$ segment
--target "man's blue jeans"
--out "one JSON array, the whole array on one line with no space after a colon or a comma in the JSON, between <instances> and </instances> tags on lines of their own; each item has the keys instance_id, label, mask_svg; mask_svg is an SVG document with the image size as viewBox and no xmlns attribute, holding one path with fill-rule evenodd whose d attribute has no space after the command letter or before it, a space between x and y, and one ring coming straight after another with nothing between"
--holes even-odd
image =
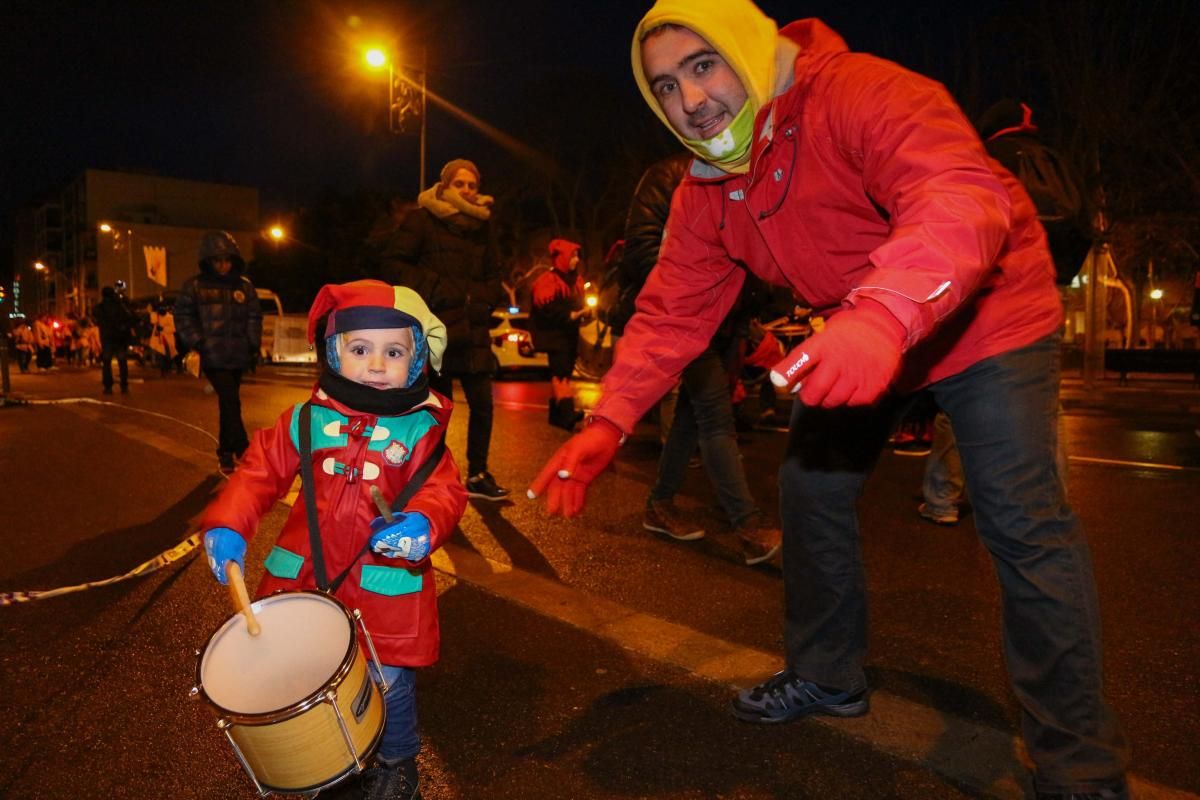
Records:
<instances>
[{"instance_id":1,"label":"man's blue jeans","mask_svg":"<svg viewBox=\"0 0 1200 800\"><path fill-rule=\"evenodd\" d=\"M660 458L657 480L649 495L652 501L670 501L680 489L688 463L698 444L703 465L721 506L732 525L737 526L760 513L749 488L737 442L729 377L720 356L715 350L708 349L686 367L681 376L681 389L673 421Z\"/></svg>"},{"instance_id":2,"label":"man's blue jeans","mask_svg":"<svg viewBox=\"0 0 1200 800\"><path fill-rule=\"evenodd\" d=\"M1099 617L1089 549L1079 522L1067 502L1056 457L1058 373L1058 336L1052 336L1023 348L992 357L930 387L956 433L979 534L992 557L1002 593L1004 652L1014 691L1023 709L1023 735L1042 791L1082 791L1122 776L1127 760L1124 738L1103 697ZM780 482L786 610L785 642L790 670L828 688L855 691L867 687L863 668L867 639L867 619L856 504L903 400L896 398L875 408L823 410L796 405Z\"/></svg>"},{"instance_id":3,"label":"man's blue jeans","mask_svg":"<svg viewBox=\"0 0 1200 800\"><path fill-rule=\"evenodd\" d=\"M382 675L389 689L384 698L386 709L386 721L378 754L381 761L388 763L414 757L420 752L420 744L415 694L415 669L382 664ZM373 662L372 673L378 676Z\"/></svg>"}]
</instances>

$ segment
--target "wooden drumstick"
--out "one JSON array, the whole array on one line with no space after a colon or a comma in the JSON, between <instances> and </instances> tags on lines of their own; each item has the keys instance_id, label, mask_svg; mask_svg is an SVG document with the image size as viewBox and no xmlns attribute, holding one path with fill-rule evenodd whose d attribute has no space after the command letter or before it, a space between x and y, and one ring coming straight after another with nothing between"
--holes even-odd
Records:
<instances>
[{"instance_id":1,"label":"wooden drumstick","mask_svg":"<svg viewBox=\"0 0 1200 800\"><path fill-rule=\"evenodd\" d=\"M245 616L247 631L251 636L258 636L261 632L261 628L254 614L240 568L235 561L231 560L226 564L226 575L232 599L236 609Z\"/></svg>"},{"instance_id":2,"label":"wooden drumstick","mask_svg":"<svg viewBox=\"0 0 1200 800\"><path fill-rule=\"evenodd\" d=\"M391 524L394 520L394 516L389 506L383 497L377 486L373 485L370 488L370 493L372 498L385 521Z\"/></svg>"}]
</instances>

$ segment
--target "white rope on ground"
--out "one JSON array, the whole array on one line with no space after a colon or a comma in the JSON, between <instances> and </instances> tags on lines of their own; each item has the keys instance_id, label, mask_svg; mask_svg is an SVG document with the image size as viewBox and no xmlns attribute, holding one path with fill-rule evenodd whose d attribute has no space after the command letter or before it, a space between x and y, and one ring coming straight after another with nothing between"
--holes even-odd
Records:
<instances>
[{"instance_id":1,"label":"white rope on ground","mask_svg":"<svg viewBox=\"0 0 1200 800\"><path fill-rule=\"evenodd\" d=\"M109 585L150 574L189 555L201 545L201 533L194 533L175 546L155 556L121 575L76 585L43 590L0 592L0 607L49 598ZM183 420L160 413L118 403L81 397L45 400L21 400L22 404L41 405L91 404L121 408L173 421L199 432L216 442L217 438L207 431ZM226 480L229 476L222 475Z\"/></svg>"},{"instance_id":2,"label":"white rope on ground","mask_svg":"<svg viewBox=\"0 0 1200 800\"><path fill-rule=\"evenodd\" d=\"M200 546L201 536L198 532L191 535L174 547L137 566L124 574L101 580L47 590L0 592L0 607L49 598L109 585L136 577L147 575L190 554Z\"/></svg>"},{"instance_id":3,"label":"white rope on ground","mask_svg":"<svg viewBox=\"0 0 1200 800\"><path fill-rule=\"evenodd\" d=\"M23 403L30 405L92 404L119 408L173 421L199 432L213 441L218 442L217 437L202 428L169 415L119 403L98 400L94 398L82 397L72 397L46 400L24 400Z\"/></svg>"}]
</instances>

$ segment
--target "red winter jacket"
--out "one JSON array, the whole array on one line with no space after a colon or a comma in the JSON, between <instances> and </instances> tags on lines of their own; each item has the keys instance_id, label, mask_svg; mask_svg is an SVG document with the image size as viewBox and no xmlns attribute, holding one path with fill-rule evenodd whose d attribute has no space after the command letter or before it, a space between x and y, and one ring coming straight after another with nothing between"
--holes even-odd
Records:
<instances>
[{"instance_id":1,"label":"red winter jacket","mask_svg":"<svg viewBox=\"0 0 1200 800\"><path fill-rule=\"evenodd\" d=\"M370 523L379 513L369 492L375 485L390 504L444 433L453 407L449 400L431 390L428 401L397 417L381 417L355 412L314 389L311 414L314 486L327 575L331 581L352 563L356 563L335 595L351 609L358 608L384 664L411 667L427 666L438 660L439 638L435 583L429 557L415 564L370 553L355 561L371 537ZM224 526L252 539L263 515L288 491L299 472L299 405L282 413L273 428L257 431L240 467L204 513L201 530ZM267 560L258 598L282 590L315 589L304 493L300 493ZM403 510L422 513L431 523L431 553L447 541L466 508L466 493L448 449L439 464Z\"/></svg>"},{"instance_id":2,"label":"red winter jacket","mask_svg":"<svg viewBox=\"0 0 1200 800\"><path fill-rule=\"evenodd\" d=\"M885 305L907 330L905 363L897 388L905 392L955 374L984 358L1028 345L1059 329L1062 314L1046 239L1029 198L1013 176L987 157L973 128L941 85L879 58L850 52L840 37L818 20L801 20L780 31L800 45L792 85L758 112L750 171L745 175L725 174L697 160L675 195L659 260L642 291L595 411L627 432L705 346L736 299L747 269L774 285L790 287L818 313L828 315L868 297Z\"/></svg>"}]
</instances>

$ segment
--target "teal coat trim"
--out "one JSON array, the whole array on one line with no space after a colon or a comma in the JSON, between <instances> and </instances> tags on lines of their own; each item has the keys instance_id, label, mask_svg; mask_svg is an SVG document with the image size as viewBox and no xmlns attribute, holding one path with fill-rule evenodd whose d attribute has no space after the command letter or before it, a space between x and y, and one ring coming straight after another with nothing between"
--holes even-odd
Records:
<instances>
[{"instance_id":1,"label":"teal coat trim","mask_svg":"<svg viewBox=\"0 0 1200 800\"><path fill-rule=\"evenodd\" d=\"M376 427L387 429L387 435L380 439L371 441L368 446L370 451L383 452L395 441L402 443L409 451L438 423L433 414L425 410L418 410L407 414L391 417L378 417ZM348 418L333 409L313 403L311 412L312 436L312 448L314 452L322 449L342 448L348 445L348 435L328 436L324 431L329 424L335 422L340 426L348 423ZM294 447L299 451L299 410L303 403L297 403L294 408L289 429L289 436ZM403 463L409 459L407 454L399 463Z\"/></svg>"},{"instance_id":2,"label":"teal coat trim","mask_svg":"<svg viewBox=\"0 0 1200 800\"><path fill-rule=\"evenodd\" d=\"M423 575L419 572L405 568L371 565L363 565L360 584L363 589L385 596L394 596L417 593L421 591L423 584Z\"/></svg>"},{"instance_id":3,"label":"teal coat trim","mask_svg":"<svg viewBox=\"0 0 1200 800\"><path fill-rule=\"evenodd\" d=\"M275 546L264 561L265 568L271 575L283 579L293 580L298 577L304 562L304 557L278 546Z\"/></svg>"}]
</instances>

